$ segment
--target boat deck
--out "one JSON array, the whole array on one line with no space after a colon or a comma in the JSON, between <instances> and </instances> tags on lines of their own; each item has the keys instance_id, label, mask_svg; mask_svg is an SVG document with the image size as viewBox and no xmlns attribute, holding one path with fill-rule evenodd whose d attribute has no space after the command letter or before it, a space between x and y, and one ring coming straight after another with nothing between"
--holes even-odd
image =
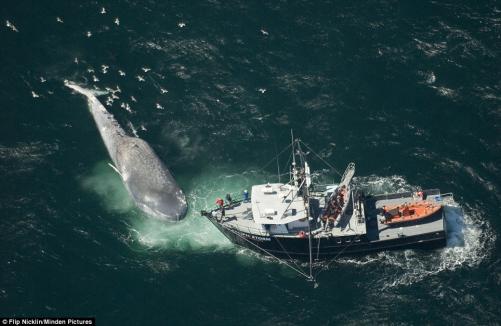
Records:
<instances>
[{"instance_id":1,"label":"boat deck","mask_svg":"<svg viewBox=\"0 0 501 326\"><path fill-rule=\"evenodd\" d=\"M367 223L367 236L370 241L380 241L409 236L414 236L427 233L439 233L445 231L444 218L444 212L442 210L435 214L420 221L408 222L393 225L389 225L382 223L385 217L381 214L383 206L393 206L417 202L421 200L420 198L415 196L413 192L406 193L370 196L365 200L365 204ZM446 195L440 195L439 190L429 190L425 192L426 196L426 201L433 203L446 204L453 199Z\"/></svg>"},{"instance_id":2,"label":"boat deck","mask_svg":"<svg viewBox=\"0 0 501 326\"><path fill-rule=\"evenodd\" d=\"M241 201L228 206L225 210L225 216L222 221L221 224L227 227L238 230L244 232L261 235L269 235L269 232L260 224L255 223L252 213L252 205L250 201L245 202Z\"/></svg>"},{"instance_id":3,"label":"boat deck","mask_svg":"<svg viewBox=\"0 0 501 326\"><path fill-rule=\"evenodd\" d=\"M366 235L368 241L381 241L404 237L409 237L423 234L438 233L445 231L443 210L420 221L409 222L392 225L383 224L384 217L381 213L382 206L392 206L415 202L420 200L413 192L368 196L362 201L360 207L351 208L335 227L325 230L317 223L315 217L312 227L313 234L315 238ZM220 209L212 212L220 218L220 224L225 227L242 232L264 236L270 236L269 228L260 223L256 223L253 217L251 201L241 201L225 207L225 216L221 219ZM429 190L424 192L427 196L426 200L434 203L447 204L454 201L452 196L440 195L439 190ZM285 234L274 234L275 236L288 237L296 237L295 231ZM313 208L314 212L321 211L323 207L319 203L323 200L317 200L317 207Z\"/></svg>"}]
</instances>

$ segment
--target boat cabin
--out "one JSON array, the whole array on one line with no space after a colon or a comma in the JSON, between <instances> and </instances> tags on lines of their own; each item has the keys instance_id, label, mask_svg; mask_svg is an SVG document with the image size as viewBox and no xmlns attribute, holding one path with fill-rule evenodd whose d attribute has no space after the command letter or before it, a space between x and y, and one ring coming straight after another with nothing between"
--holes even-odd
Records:
<instances>
[{"instance_id":1,"label":"boat cabin","mask_svg":"<svg viewBox=\"0 0 501 326\"><path fill-rule=\"evenodd\" d=\"M255 223L262 225L268 230L270 234L286 234L292 232L296 232L303 231L308 229L308 223L306 207L301 194L298 194L298 188L294 185L277 183L258 185L252 186L251 201L253 218Z\"/></svg>"}]
</instances>

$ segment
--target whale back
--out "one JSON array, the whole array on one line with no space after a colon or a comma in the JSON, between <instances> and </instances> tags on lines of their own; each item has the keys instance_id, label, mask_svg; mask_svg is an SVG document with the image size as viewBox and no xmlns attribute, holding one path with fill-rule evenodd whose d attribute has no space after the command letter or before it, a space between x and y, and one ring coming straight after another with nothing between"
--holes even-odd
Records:
<instances>
[{"instance_id":1,"label":"whale back","mask_svg":"<svg viewBox=\"0 0 501 326\"><path fill-rule=\"evenodd\" d=\"M139 138L125 136L121 140L116 149L117 168L120 172L128 190L139 206L146 211L151 210L151 214L170 220L179 220L185 215L187 208L185 196L172 175L155 153L148 143Z\"/></svg>"}]
</instances>

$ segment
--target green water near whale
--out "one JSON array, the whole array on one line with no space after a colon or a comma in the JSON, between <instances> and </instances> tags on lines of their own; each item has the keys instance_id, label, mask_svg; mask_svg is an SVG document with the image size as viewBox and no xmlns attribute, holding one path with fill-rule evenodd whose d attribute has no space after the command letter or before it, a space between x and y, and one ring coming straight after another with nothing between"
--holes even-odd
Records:
<instances>
[{"instance_id":1,"label":"green water near whale","mask_svg":"<svg viewBox=\"0 0 501 326\"><path fill-rule=\"evenodd\" d=\"M6 2L0 8L0 252L0 315L95 316L99 325L184 324L373 324L377 323L428 324L499 324L501 283L500 250L501 110L500 60L501 6L497 1L412 2L408 1L334 2L181 2L108 0L83 3L63 1L41 2L26 1ZM252 184L276 180L276 165L263 166L289 141L290 129L341 171L349 161L357 162L357 185L375 193L437 187L454 193L466 215L448 220L448 247L433 252L403 251L340 259L319 277L316 289L281 264L231 244L208 222L198 216L198 210L213 206L215 197L249 188ZM116 173L107 164L110 160L82 97L74 95L62 84L66 78L90 88L121 90L99 98L125 129L147 141L170 169L185 192L190 206L186 219L173 226L146 217L135 208ZM312 169L318 171L325 166L311 158ZM16 26L17 32L6 26L7 20ZM334 178L337 174L324 172L324 178Z\"/></svg>"}]
</instances>

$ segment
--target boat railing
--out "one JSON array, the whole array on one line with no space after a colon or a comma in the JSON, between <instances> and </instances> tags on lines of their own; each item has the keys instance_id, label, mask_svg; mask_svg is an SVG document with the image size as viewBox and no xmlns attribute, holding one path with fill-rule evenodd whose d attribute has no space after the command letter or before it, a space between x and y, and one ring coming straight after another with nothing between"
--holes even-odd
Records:
<instances>
[{"instance_id":1,"label":"boat railing","mask_svg":"<svg viewBox=\"0 0 501 326\"><path fill-rule=\"evenodd\" d=\"M350 162L347 167L341 178L340 186L341 185L348 185L353 177L355 172L355 164L354 162Z\"/></svg>"},{"instance_id":2,"label":"boat railing","mask_svg":"<svg viewBox=\"0 0 501 326\"><path fill-rule=\"evenodd\" d=\"M454 196L452 192L448 192L448 193L439 194L440 198L440 200L445 202L448 203L455 203L455 201Z\"/></svg>"},{"instance_id":3,"label":"boat railing","mask_svg":"<svg viewBox=\"0 0 501 326\"><path fill-rule=\"evenodd\" d=\"M229 193L222 199L224 199L224 203L223 207L226 209L230 208L236 204L242 203L245 202L250 202L251 200L251 196L249 192L248 197L247 199L244 198L243 193ZM209 210L212 211L216 211L221 209L221 207L216 204ZM226 196L229 194L231 198L232 198L231 203L227 201ZM234 199L237 198L239 199Z\"/></svg>"}]
</instances>

